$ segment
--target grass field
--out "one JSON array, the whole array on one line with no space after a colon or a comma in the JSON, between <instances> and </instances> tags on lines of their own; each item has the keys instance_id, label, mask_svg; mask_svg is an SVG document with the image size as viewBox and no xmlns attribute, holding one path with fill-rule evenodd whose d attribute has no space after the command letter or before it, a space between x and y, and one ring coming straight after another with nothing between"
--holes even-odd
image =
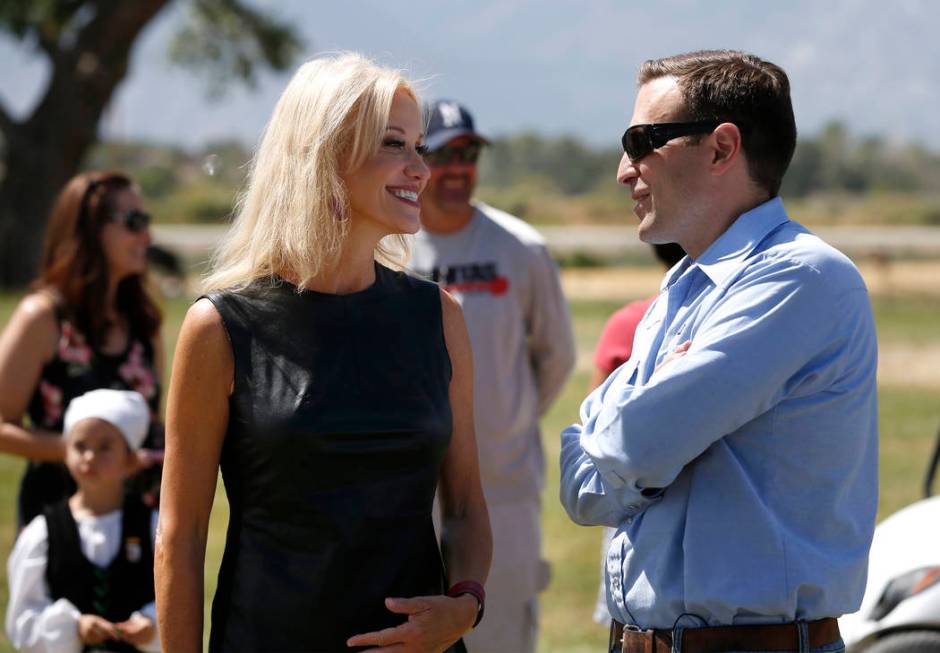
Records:
<instances>
[{"instance_id":1,"label":"grass field","mask_svg":"<svg viewBox=\"0 0 940 653\"><path fill-rule=\"evenodd\" d=\"M545 553L552 565L553 581L542 598L540 651L573 653L603 650L607 631L590 620L598 584L599 529L580 528L569 521L558 502L558 433L575 419L588 382L590 353L607 316L626 301L639 297L636 284L616 282L634 275L649 278L652 270L611 270L608 290L579 301L577 292L571 295L579 353L579 367L543 423L543 437L547 458L547 480L544 497ZM909 291L901 284L892 284L889 290L874 297L881 352L880 385L879 389L881 436L881 492L879 516L883 517L919 497L924 466L940 424L940 292ZM13 543L15 498L23 461L0 455L0 552L5 556ZM213 514L207 560L206 595L211 597L223 540L228 508L220 489ZM172 346L188 302L181 299L166 303L166 342ZM4 324L16 301L14 297L0 296L0 324ZM0 570L0 605L6 606L6 569ZM0 652L11 650L5 639L0 638ZM907 373L916 366L918 373Z\"/></svg>"}]
</instances>

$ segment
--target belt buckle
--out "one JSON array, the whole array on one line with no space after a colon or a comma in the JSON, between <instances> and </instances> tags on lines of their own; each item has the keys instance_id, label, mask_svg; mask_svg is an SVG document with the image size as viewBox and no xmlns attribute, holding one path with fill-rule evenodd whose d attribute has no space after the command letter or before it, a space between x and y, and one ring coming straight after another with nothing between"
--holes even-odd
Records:
<instances>
[{"instance_id":1,"label":"belt buckle","mask_svg":"<svg viewBox=\"0 0 940 653\"><path fill-rule=\"evenodd\" d=\"M628 632L642 636L643 653L655 653L655 631L652 629L642 629L634 624L624 626L624 637L622 641L622 650L626 652L626 633ZM631 653L635 650L632 646Z\"/></svg>"}]
</instances>

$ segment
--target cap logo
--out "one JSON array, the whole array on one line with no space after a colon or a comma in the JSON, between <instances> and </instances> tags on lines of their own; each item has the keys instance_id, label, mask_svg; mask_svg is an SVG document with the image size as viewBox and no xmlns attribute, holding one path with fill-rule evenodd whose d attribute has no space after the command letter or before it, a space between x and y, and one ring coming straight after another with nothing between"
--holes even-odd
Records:
<instances>
[{"instance_id":1,"label":"cap logo","mask_svg":"<svg viewBox=\"0 0 940 653\"><path fill-rule=\"evenodd\" d=\"M460 108L456 103L441 103L439 106L439 111L445 128L450 128L462 123Z\"/></svg>"}]
</instances>

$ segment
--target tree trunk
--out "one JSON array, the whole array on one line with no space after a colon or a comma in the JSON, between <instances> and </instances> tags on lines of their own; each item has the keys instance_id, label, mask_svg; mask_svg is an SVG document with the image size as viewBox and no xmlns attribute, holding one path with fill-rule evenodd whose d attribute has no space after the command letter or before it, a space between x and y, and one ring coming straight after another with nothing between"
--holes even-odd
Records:
<instances>
[{"instance_id":1,"label":"tree trunk","mask_svg":"<svg viewBox=\"0 0 940 653\"><path fill-rule=\"evenodd\" d=\"M66 50L60 49L57 43L39 43L51 59L52 71L46 94L32 115L23 123L4 123L5 174L0 186L0 288L20 288L35 276L47 215L57 192L78 170L85 155L96 139L99 121L117 86L126 76L130 50L142 30L169 0L135 0L131 2L116 0L99 0L93 18L81 29L73 45Z\"/></svg>"}]
</instances>

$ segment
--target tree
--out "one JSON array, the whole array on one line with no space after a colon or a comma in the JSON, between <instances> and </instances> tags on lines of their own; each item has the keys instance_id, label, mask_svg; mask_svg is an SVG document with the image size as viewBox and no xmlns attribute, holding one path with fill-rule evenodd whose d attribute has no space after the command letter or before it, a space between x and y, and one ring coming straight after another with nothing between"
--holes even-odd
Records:
<instances>
[{"instance_id":1,"label":"tree","mask_svg":"<svg viewBox=\"0 0 940 653\"><path fill-rule=\"evenodd\" d=\"M99 122L116 89L127 73L130 51L146 26L173 0L4 0L0 5L0 28L45 56L50 66L49 84L32 114L17 122L0 104L0 126L2 167L0 185L0 287L20 287L34 276L48 211L60 187L78 171L89 148L96 142ZM234 78L253 85L259 65L281 70L289 66L302 44L293 28L243 4L244 0L189 0L189 21L170 49L175 62L204 70L210 76L210 90L218 95L226 80Z\"/></svg>"}]
</instances>

